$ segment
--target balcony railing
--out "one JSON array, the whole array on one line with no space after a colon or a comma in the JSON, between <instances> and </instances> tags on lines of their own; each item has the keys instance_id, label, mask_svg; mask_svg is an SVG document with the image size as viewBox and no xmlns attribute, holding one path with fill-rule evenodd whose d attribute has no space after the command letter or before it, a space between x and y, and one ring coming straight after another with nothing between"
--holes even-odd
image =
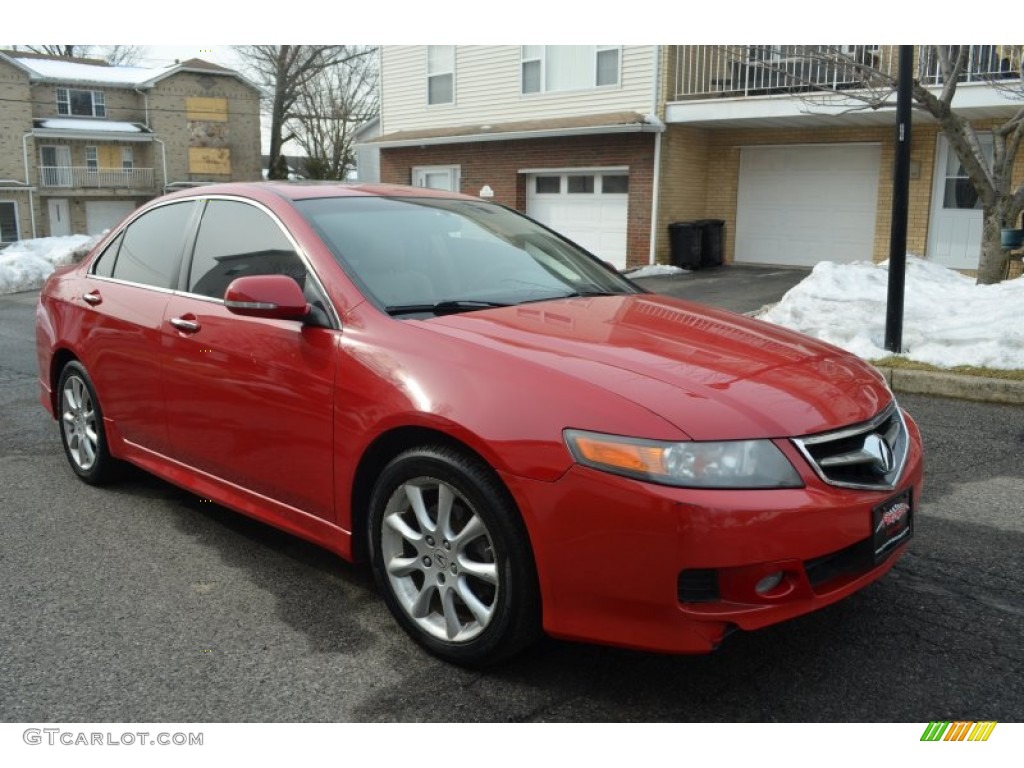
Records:
<instances>
[{"instance_id":1,"label":"balcony railing","mask_svg":"<svg viewBox=\"0 0 1024 768\"><path fill-rule=\"evenodd\" d=\"M817 46L746 45L742 46L676 46L675 100L778 95L884 86L897 72L898 47L869 45L839 46ZM961 75L960 82L988 82L1021 78L1021 46L969 46L966 69ZM917 51L914 74L924 85L937 85L942 83L941 66L932 46L920 46ZM950 54L955 57L960 48L950 47Z\"/></svg>"},{"instance_id":2,"label":"balcony railing","mask_svg":"<svg viewBox=\"0 0 1024 768\"><path fill-rule=\"evenodd\" d=\"M154 182L154 168L113 169L63 166L40 166L39 171L41 186L51 188L55 187L74 188L109 188L152 189Z\"/></svg>"}]
</instances>

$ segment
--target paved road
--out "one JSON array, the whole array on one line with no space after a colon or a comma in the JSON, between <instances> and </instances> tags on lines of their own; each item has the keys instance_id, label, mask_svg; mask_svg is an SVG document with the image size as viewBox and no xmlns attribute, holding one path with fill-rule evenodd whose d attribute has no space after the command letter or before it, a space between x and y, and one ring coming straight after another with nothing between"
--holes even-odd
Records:
<instances>
[{"instance_id":1,"label":"paved road","mask_svg":"<svg viewBox=\"0 0 1024 768\"><path fill-rule=\"evenodd\" d=\"M1024 525L1022 518L1024 419L1021 409L907 396L903 398L922 426L928 452L927 489L911 551L885 580L821 612L757 633L732 635L717 654L705 657L672 657L547 640L503 668L480 674L449 667L424 654L396 628L377 596L367 569L348 565L316 547L210 504L141 473L106 491L84 486L67 469L54 426L35 402L31 293L0 298L0 632L0 718L4 721L103 721L126 722L505 720L582 721L926 721L940 719L1019 721L1024 708Z\"/></svg>"}]
</instances>

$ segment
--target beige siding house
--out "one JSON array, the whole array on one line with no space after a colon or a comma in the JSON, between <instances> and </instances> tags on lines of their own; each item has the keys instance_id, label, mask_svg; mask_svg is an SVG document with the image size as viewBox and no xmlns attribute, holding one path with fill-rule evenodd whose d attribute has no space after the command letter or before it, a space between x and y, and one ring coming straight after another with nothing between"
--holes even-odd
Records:
<instances>
[{"instance_id":1,"label":"beige siding house","mask_svg":"<svg viewBox=\"0 0 1024 768\"><path fill-rule=\"evenodd\" d=\"M0 51L0 243L33 237L103 232L144 201L176 188L215 181L260 179L259 89L231 70L197 59L161 69L108 66L99 61L40 56L17 51Z\"/></svg>"}]
</instances>

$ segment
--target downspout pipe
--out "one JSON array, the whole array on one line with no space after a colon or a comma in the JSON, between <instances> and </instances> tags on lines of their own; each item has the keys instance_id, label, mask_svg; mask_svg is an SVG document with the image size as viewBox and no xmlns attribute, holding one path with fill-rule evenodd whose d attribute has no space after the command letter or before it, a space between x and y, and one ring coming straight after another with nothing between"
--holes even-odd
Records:
<instances>
[{"instance_id":1,"label":"downspout pipe","mask_svg":"<svg viewBox=\"0 0 1024 768\"><path fill-rule=\"evenodd\" d=\"M25 174L25 184L28 189L30 217L33 238L37 237L37 231L34 199L32 190L33 186L30 180L30 176L28 156L28 139L33 135L31 131L23 134L23 155Z\"/></svg>"},{"instance_id":2,"label":"downspout pipe","mask_svg":"<svg viewBox=\"0 0 1024 768\"><path fill-rule=\"evenodd\" d=\"M156 142L161 146L162 164L162 172L163 178L162 191L166 194L168 186L167 166L166 153L166 148L164 142L154 136L152 140Z\"/></svg>"},{"instance_id":3,"label":"downspout pipe","mask_svg":"<svg viewBox=\"0 0 1024 768\"><path fill-rule=\"evenodd\" d=\"M661 96L663 47L656 44L654 55L655 70L651 109L652 113L659 124L659 129L655 136L655 142L653 162L651 207L651 224L649 240L649 257L648 264L653 265L656 261L656 242L658 225L660 190L662 133L667 129L659 114Z\"/></svg>"}]
</instances>

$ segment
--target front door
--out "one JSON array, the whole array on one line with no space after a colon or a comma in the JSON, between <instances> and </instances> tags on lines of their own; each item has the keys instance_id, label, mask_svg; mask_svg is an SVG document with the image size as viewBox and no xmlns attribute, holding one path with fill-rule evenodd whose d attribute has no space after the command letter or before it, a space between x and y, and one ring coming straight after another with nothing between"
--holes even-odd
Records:
<instances>
[{"instance_id":1,"label":"front door","mask_svg":"<svg viewBox=\"0 0 1024 768\"><path fill-rule=\"evenodd\" d=\"M52 198L48 200L48 210L50 229L50 236L66 236L72 234L70 218L69 201L66 199L56 199Z\"/></svg>"},{"instance_id":2,"label":"front door","mask_svg":"<svg viewBox=\"0 0 1024 768\"><path fill-rule=\"evenodd\" d=\"M231 313L222 301L226 286L237 277L265 274L288 274L304 287L308 277L303 263L277 223L262 210L241 201L210 200L201 221L188 274L187 291L172 296L165 310L162 340L166 412L172 457L194 468L279 503L334 522L333 428L334 386L338 334L334 330L291 321L245 317Z\"/></svg>"},{"instance_id":3,"label":"front door","mask_svg":"<svg viewBox=\"0 0 1024 768\"><path fill-rule=\"evenodd\" d=\"M954 269L977 269L982 237L983 217L981 203L956 154L945 137L940 135L937 149L927 253L930 260ZM979 137L991 163L992 137L982 133Z\"/></svg>"}]
</instances>

